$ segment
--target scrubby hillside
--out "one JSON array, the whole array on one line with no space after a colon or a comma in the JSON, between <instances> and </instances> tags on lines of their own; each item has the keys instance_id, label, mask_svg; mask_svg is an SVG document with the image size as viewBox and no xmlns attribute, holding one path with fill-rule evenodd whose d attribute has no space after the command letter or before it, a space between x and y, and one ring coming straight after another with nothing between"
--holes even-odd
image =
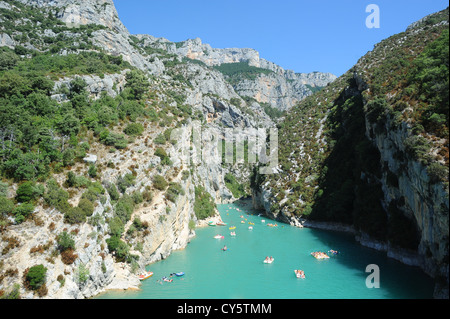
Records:
<instances>
[{"instance_id":1,"label":"scrubby hillside","mask_svg":"<svg viewBox=\"0 0 450 319\"><path fill-rule=\"evenodd\" d=\"M208 147L208 140L201 145L191 145L191 137L188 133L173 141L171 133L179 127L190 133L196 123L221 135L225 128L271 127L273 123L258 103L245 101L238 95L220 72L177 55L146 45L151 36L131 36L119 20L112 1L23 1L0 1L0 171L1 175L0 188L0 294L5 297L42 298L81 298L93 296L106 288L129 288L138 286L137 272L149 263L165 258L174 250L185 247L201 219L216 216L215 203L234 199L224 180L231 167L214 163L198 165L184 161L184 153L199 154Z\"/></svg>"}]
</instances>

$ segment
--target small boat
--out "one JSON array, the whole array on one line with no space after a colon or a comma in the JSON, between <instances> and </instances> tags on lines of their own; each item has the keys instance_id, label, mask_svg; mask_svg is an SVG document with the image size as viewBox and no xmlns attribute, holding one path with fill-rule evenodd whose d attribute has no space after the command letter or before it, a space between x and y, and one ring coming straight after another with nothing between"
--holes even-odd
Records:
<instances>
[{"instance_id":1,"label":"small boat","mask_svg":"<svg viewBox=\"0 0 450 319\"><path fill-rule=\"evenodd\" d=\"M213 221L209 221L211 222L208 222L208 226L216 226L216 225Z\"/></svg>"},{"instance_id":2,"label":"small boat","mask_svg":"<svg viewBox=\"0 0 450 319\"><path fill-rule=\"evenodd\" d=\"M170 279L166 277L163 277L162 280L166 282L172 282L173 280L174 279Z\"/></svg>"},{"instance_id":3,"label":"small boat","mask_svg":"<svg viewBox=\"0 0 450 319\"><path fill-rule=\"evenodd\" d=\"M222 221L219 222L215 224L218 226L226 226L227 224Z\"/></svg>"},{"instance_id":4,"label":"small boat","mask_svg":"<svg viewBox=\"0 0 450 319\"><path fill-rule=\"evenodd\" d=\"M243 220L242 219L241 224L245 224L245 221Z\"/></svg>"},{"instance_id":5,"label":"small boat","mask_svg":"<svg viewBox=\"0 0 450 319\"><path fill-rule=\"evenodd\" d=\"M183 272L179 272L174 274L178 277L184 276L182 275L186 274Z\"/></svg>"},{"instance_id":6,"label":"small boat","mask_svg":"<svg viewBox=\"0 0 450 319\"><path fill-rule=\"evenodd\" d=\"M231 230L237 229L236 228L236 226L233 226L228 228Z\"/></svg>"},{"instance_id":7,"label":"small boat","mask_svg":"<svg viewBox=\"0 0 450 319\"><path fill-rule=\"evenodd\" d=\"M139 280L143 281L144 280L150 278L152 275L153 277L153 272L149 271L148 272L144 272L139 275Z\"/></svg>"},{"instance_id":8,"label":"small boat","mask_svg":"<svg viewBox=\"0 0 450 319\"><path fill-rule=\"evenodd\" d=\"M248 227L249 230L253 230L253 227L251 226Z\"/></svg>"},{"instance_id":9,"label":"small boat","mask_svg":"<svg viewBox=\"0 0 450 319\"><path fill-rule=\"evenodd\" d=\"M274 259L272 256L271 258L267 257L264 261L264 263L269 264L271 264L274 260Z\"/></svg>"},{"instance_id":10,"label":"small boat","mask_svg":"<svg viewBox=\"0 0 450 319\"><path fill-rule=\"evenodd\" d=\"M260 221L263 223L265 223L265 220L263 219Z\"/></svg>"},{"instance_id":11,"label":"small boat","mask_svg":"<svg viewBox=\"0 0 450 319\"><path fill-rule=\"evenodd\" d=\"M222 239L225 237L223 235L219 235L219 234L213 237L216 239Z\"/></svg>"},{"instance_id":12,"label":"small boat","mask_svg":"<svg viewBox=\"0 0 450 319\"><path fill-rule=\"evenodd\" d=\"M235 232L231 232L230 235L232 236L236 236L236 233Z\"/></svg>"},{"instance_id":13,"label":"small boat","mask_svg":"<svg viewBox=\"0 0 450 319\"><path fill-rule=\"evenodd\" d=\"M303 270L294 270L295 274L297 278L301 278L303 279L305 278L305 274Z\"/></svg>"},{"instance_id":14,"label":"small boat","mask_svg":"<svg viewBox=\"0 0 450 319\"><path fill-rule=\"evenodd\" d=\"M251 225L255 225L255 223L251 222L247 223Z\"/></svg>"},{"instance_id":15,"label":"small boat","mask_svg":"<svg viewBox=\"0 0 450 319\"><path fill-rule=\"evenodd\" d=\"M318 251L316 252L312 252L311 255L317 259L326 259L331 258L328 255L323 252Z\"/></svg>"},{"instance_id":16,"label":"small boat","mask_svg":"<svg viewBox=\"0 0 450 319\"><path fill-rule=\"evenodd\" d=\"M329 250L328 252L334 255L340 254L339 253L339 252L335 250Z\"/></svg>"}]
</instances>

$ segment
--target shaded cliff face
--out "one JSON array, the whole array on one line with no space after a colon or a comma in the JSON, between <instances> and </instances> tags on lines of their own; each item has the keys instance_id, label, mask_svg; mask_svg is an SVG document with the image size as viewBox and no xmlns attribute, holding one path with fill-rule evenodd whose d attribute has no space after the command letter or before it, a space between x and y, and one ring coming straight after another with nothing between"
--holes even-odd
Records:
<instances>
[{"instance_id":1,"label":"shaded cliff face","mask_svg":"<svg viewBox=\"0 0 450 319\"><path fill-rule=\"evenodd\" d=\"M261 205L276 217L288 221L293 217L302 217L310 220L339 222L353 225L363 242L368 237L384 243L381 247L394 257L395 247L401 247L418 254L411 263L419 266L437 278L439 284L448 285L448 210L449 206L448 173L448 76L448 8L411 26L404 32L393 36L381 42L344 75L316 94L307 98L290 111L291 117L280 123L280 142L287 147L280 151L280 173L273 176L256 178L257 190L254 195L262 201ZM436 296L448 295L448 290L443 289Z\"/></svg>"}]
</instances>

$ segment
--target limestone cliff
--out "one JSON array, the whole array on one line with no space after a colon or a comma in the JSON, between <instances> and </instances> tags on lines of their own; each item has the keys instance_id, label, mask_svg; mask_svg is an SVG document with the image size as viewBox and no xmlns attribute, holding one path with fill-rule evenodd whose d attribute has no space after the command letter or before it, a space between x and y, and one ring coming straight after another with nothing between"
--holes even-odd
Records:
<instances>
[{"instance_id":1,"label":"limestone cliff","mask_svg":"<svg viewBox=\"0 0 450 319\"><path fill-rule=\"evenodd\" d=\"M291 110L290 118L281 123L280 143L287 145L280 153L279 174L271 176L258 176L255 181L254 200L256 205L263 208L272 216L288 222L307 219L306 225L329 223L345 224L354 231L356 237L362 244L385 251L390 256L408 264L418 266L436 279L435 297L448 298L448 239L449 192L448 187L448 127L444 120L438 124L431 118L448 119L448 88L443 89L448 78L448 39L448 8L411 25L406 31L388 38L375 46L374 50L362 57L354 67L320 92L304 100ZM442 67L439 80L423 76L432 70L432 63ZM435 81L433 93L424 92L428 81ZM444 86L439 91L437 82ZM434 104L442 108L434 110ZM425 59L429 64L424 68Z\"/></svg>"},{"instance_id":2,"label":"limestone cliff","mask_svg":"<svg viewBox=\"0 0 450 319\"><path fill-rule=\"evenodd\" d=\"M172 50L176 53L187 58L201 61L209 66L219 66L224 64L237 63L244 63L254 67L270 71L270 74L262 73L254 79L249 79L245 78L232 85L237 93L242 96L254 98L258 103L266 103L276 108L283 110L288 110L304 98L312 93L311 88L320 88L337 79L333 74L317 72L309 73L296 73L291 70L286 70L274 63L261 58L259 52L253 49L245 48L233 48L219 49L213 48L208 44L203 44L200 38L186 40L178 44Z\"/></svg>"},{"instance_id":3,"label":"limestone cliff","mask_svg":"<svg viewBox=\"0 0 450 319\"><path fill-rule=\"evenodd\" d=\"M404 33L378 46L359 61L355 67L339 79L328 73L295 73L263 59L252 49L215 49L197 39L176 43L149 35L131 35L119 19L112 0L21 0L17 1L0 1L0 9L13 12L17 18L13 23L1 14L0 36L0 44L10 56L23 61L33 60L33 51L53 57L83 56L88 67L80 71L73 62L61 73L55 71L46 75L55 86L44 90L60 109L74 108L64 126L77 125L75 115L83 114L78 135L69 133L59 135L51 128L36 133L42 140L51 141L59 153L76 144L77 160L63 165L48 162L49 171L59 187L67 192L68 204L77 208L85 195L92 197L94 208L87 222L71 224L65 220L65 214L39 197L30 216L20 224L12 214L1 215L0 292L19 284L22 298L88 298L108 289L139 288L136 273L150 263L168 257L175 249L183 249L195 233L194 226L200 223L194 211L196 187L201 186L216 204L235 200L223 177L230 172L241 182L254 185L254 204L265 209L272 217L297 224L301 217L319 215L320 219L349 222L362 243L376 242L392 256L422 267L442 284L448 282L448 185L430 174L429 163L439 164L439 172L448 165L444 157L449 140L422 132L432 145L425 162L411 155L411 140L418 128L411 125L416 98L396 103L402 85L390 87L390 77L380 84L376 80L395 72L387 72L385 62L405 50L413 60L448 27L448 19L425 20L413 25ZM236 140L248 133L261 134L257 129L276 127L263 108L267 105L289 111L289 116L280 122L280 162L272 176L255 175L252 165L224 165L220 161L186 162L186 155L192 159L204 155L221 158L215 138L205 138L193 144L191 130L200 130L222 138L232 130ZM34 292L21 285L28 267L42 263L47 269L46 291ZM129 71L141 70L149 85L143 101L120 99L132 78ZM403 118L397 113L391 115L389 106L379 114L368 108L375 99L374 92L385 97L389 105L402 105ZM113 252L108 248L119 209L127 218L120 233L121 247ZM252 76L229 77L220 67L228 64L254 68ZM0 199L6 197L13 202L20 183L12 179L2 181ZM73 254L62 256L57 240L64 231L74 238ZM2 150L13 144L16 137L7 126L0 128ZM123 136L129 123L142 125L141 134ZM414 246L410 255L398 253L398 242ZM128 106L115 121L107 116L114 112L104 106L121 109L124 105ZM40 13L32 22L21 14L22 9ZM76 81L85 83L76 101L73 97ZM70 185L68 172L76 173L81 186ZM115 66L97 71L96 65L108 61ZM141 103L146 107L137 117L131 113ZM181 128L185 134L174 139L169 133ZM132 212L125 202L118 206L119 198L134 202ZM40 147L34 147L37 156L28 162L39 163ZM162 177L168 184L157 185L156 177ZM367 199L375 205L369 209L362 204ZM312 88L326 87L313 96ZM124 250L127 260L117 262ZM94 64L88 54L98 54ZM110 190L122 185L120 194ZM1 66L8 70L11 64L7 61ZM95 175L90 170L93 162L97 170ZM96 126L96 122L105 121L106 126ZM440 287L436 295L446 295ZM86 111L87 100L93 107ZM330 209L320 210L321 204Z\"/></svg>"}]
</instances>

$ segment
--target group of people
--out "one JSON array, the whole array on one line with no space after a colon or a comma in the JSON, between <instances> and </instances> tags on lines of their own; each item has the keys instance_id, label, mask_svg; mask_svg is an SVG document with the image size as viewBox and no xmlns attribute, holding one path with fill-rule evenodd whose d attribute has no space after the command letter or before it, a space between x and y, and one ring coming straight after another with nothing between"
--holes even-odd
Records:
<instances>
[{"instance_id":1,"label":"group of people","mask_svg":"<svg viewBox=\"0 0 450 319\"><path fill-rule=\"evenodd\" d=\"M303 270L294 270L295 274L296 274L297 278L305 278L305 274Z\"/></svg>"},{"instance_id":2,"label":"group of people","mask_svg":"<svg viewBox=\"0 0 450 319\"><path fill-rule=\"evenodd\" d=\"M270 263L274 261L274 258L271 256L269 256L271 257L267 256L264 261L266 263Z\"/></svg>"},{"instance_id":3,"label":"group of people","mask_svg":"<svg viewBox=\"0 0 450 319\"><path fill-rule=\"evenodd\" d=\"M316 258L318 259L322 259L329 258L329 257L326 253L318 251L316 252L312 252L311 255Z\"/></svg>"}]
</instances>

